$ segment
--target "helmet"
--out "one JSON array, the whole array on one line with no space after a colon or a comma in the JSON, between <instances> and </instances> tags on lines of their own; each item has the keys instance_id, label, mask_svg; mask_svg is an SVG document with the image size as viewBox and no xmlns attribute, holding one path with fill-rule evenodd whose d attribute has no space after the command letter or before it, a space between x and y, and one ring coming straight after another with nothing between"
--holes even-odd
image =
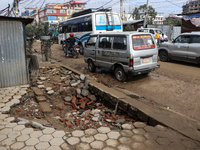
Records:
<instances>
[{"instance_id":1,"label":"helmet","mask_svg":"<svg viewBox=\"0 0 200 150\"><path fill-rule=\"evenodd\" d=\"M74 34L72 33L70 33L70 36L74 36Z\"/></svg>"}]
</instances>

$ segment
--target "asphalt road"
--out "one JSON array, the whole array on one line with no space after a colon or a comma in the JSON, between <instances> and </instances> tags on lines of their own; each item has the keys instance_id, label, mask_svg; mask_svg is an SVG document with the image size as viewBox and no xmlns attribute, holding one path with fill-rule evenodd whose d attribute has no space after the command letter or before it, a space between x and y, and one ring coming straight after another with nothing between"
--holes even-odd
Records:
<instances>
[{"instance_id":1,"label":"asphalt road","mask_svg":"<svg viewBox=\"0 0 200 150\"><path fill-rule=\"evenodd\" d=\"M124 88L137 94L144 97L140 100L149 105L154 105L164 107L180 113L185 115L196 120L200 121L200 76L200 66L195 64L188 63L175 61L167 62L158 62L161 66L160 69L151 73L147 76L143 75L132 77L134 78L125 82L119 82L115 79L113 74L106 71L107 72L94 73L90 73L87 68L87 64L84 61L84 57L80 54L78 59L68 58L64 57L62 49L60 45L54 44L52 47L52 59L59 61L64 64L74 68L84 73L94 77L99 82L101 82L109 86L119 87ZM33 48L40 52L40 42L35 42Z\"/></svg>"}]
</instances>

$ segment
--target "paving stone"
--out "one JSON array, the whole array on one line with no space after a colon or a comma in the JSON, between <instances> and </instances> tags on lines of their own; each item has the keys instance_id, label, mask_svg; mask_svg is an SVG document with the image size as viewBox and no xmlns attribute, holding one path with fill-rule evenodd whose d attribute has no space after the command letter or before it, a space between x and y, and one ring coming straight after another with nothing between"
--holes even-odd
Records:
<instances>
[{"instance_id":1,"label":"paving stone","mask_svg":"<svg viewBox=\"0 0 200 150\"><path fill-rule=\"evenodd\" d=\"M19 132L14 131L8 134L9 139L10 138L15 138L21 135L21 133Z\"/></svg>"},{"instance_id":2,"label":"paving stone","mask_svg":"<svg viewBox=\"0 0 200 150\"><path fill-rule=\"evenodd\" d=\"M84 132L79 130L74 131L72 132L72 136L76 137L80 137L84 135Z\"/></svg>"},{"instance_id":3,"label":"paving stone","mask_svg":"<svg viewBox=\"0 0 200 150\"><path fill-rule=\"evenodd\" d=\"M135 142L131 144L131 148L135 150L143 150L147 147L142 143Z\"/></svg>"},{"instance_id":4,"label":"paving stone","mask_svg":"<svg viewBox=\"0 0 200 150\"><path fill-rule=\"evenodd\" d=\"M35 94L39 96L39 95L43 95L43 94L42 90L36 87L34 87L32 88Z\"/></svg>"},{"instance_id":5,"label":"paving stone","mask_svg":"<svg viewBox=\"0 0 200 150\"><path fill-rule=\"evenodd\" d=\"M22 142L28 140L30 138L29 135L22 135L18 137L17 140L18 141Z\"/></svg>"},{"instance_id":6,"label":"paving stone","mask_svg":"<svg viewBox=\"0 0 200 150\"><path fill-rule=\"evenodd\" d=\"M101 150L116 150L116 148L110 147L106 147Z\"/></svg>"},{"instance_id":7,"label":"paving stone","mask_svg":"<svg viewBox=\"0 0 200 150\"><path fill-rule=\"evenodd\" d=\"M135 122L133 125L137 128L143 128L147 125L145 123L141 122Z\"/></svg>"},{"instance_id":8,"label":"paving stone","mask_svg":"<svg viewBox=\"0 0 200 150\"><path fill-rule=\"evenodd\" d=\"M43 135L42 131L35 131L31 133L30 136L30 137L35 138L37 138Z\"/></svg>"},{"instance_id":9,"label":"paving stone","mask_svg":"<svg viewBox=\"0 0 200 150\"><path fill-rule=\"evenodd\" d=\"M106 127L101 127L97 129L99 133L105 133L103 134L110 132L111 131L110 128Z\"/></svg>"},{"instance_id":10,"label":"paving stone","mask_svg":"<svg viewBox=\"0 0 200 150\"><path fill-rule=\"evenodd\" d=\"M94 141L94 137L92 136L85 136L81 137L81 142L88 143L90 143Z\"/></svg>"},{"instance_id":11,"label":"paving stone","mask_svg":"<svg viewBox=\"0 0 200 150\"><path fill-rule=\"evenodd\" d=\"M158 138L156 141L161 145L169 145L171 142L166 138Z\"/></svg>"},{"instance_id":12,"label":"paving stone","mask_svg":"<svg viewBox=\"0 0 200 150\"><path fill-rule=\"evenodd\" d=\"M146 139L152 140L156 140L158 137L156 133L146 133L144 134L143 134Z\"/></svg>"},{"instance_id":13,"label":"paving stone","mask_svg":"<svg viewBox=\"0 0 200 150\"><path fill-rule=\"evenodd\" d=\"M0 125L0 130L4 129L6 127L4 125Z\"/></svg>"},{"instance_id":14,"label":"paving stone","mask_svg":"<svg viewBox=\"0 0 200 150\"><path fill-rule=\"evenodd\" d=\"M69 138L68 137L67 141L70 145L74 145L79 143L80 142L79 138L73 137Z\"/></svg>"},{"instance_id":15,"label":"paving stone","mask_svg":"<svg viewBox=\"0 0 200 150\"><path fill-rule=\"evenodd\" d=\"M5 118L4 121L9 122L14 121L16 119L13 117L7 117L9 118Z\"/></svg>"},{"instance_id":16,"label":"paving stone","mask_svg":"<svg viewBox=\"0 0 200 150\"><path fill-rule=\"evenodd\" d=\"M94 135L98 133L96 129L87 129L86 131L85 129L85 134L88 135Z\"/></svg>"},{"instance_id":17,"label":"paving stone","mask_svg":"<svg viewBox=\"0 0 200 150\"><path fill-rule=\"evenodd\" d=\"M12 145L15 141L15 139L13 138L8 138L4 140L3 140L1 144L3 146L8 146Z\"/></svg>"},{"instance_id":18,"label":"paving stone","mask_svg":"<svg viewBox=\"0 0 200 150\"><path fill-rule=\"evenodd\" d=\"M133 130L132 129L133 133L138 134L145 134L146 133L144 129L140 128L138 129L134 129Z\"/></svg>"},{"instance_id":19,"label":"paving stone","mask_svg":"<svg viewBox=\"0 0 200 150\"><path fill-rule=\"evenodd\" d=\"M75 147L66 143L64 143L60 146L62 150L75 150Z\"/></svg>"},{"instance_id":20,"label":"paving stone","mask_svg":"<svg viewBox=\"0 0 200 150\"><path fill-rule=\"evenodd\" d=\"M168 146L173 150L182 150L186 148L180 143L172 143Z\"/></svg>"},{"instance_id":21,"label":"paving stone","mask_svg":"<svg viewBox=\"0 0 200 150\"><path fill-rule=\"evenodd\" d=\"M54 146L59 146L64 143L64 140L61 138L54 138L48 142L51 144L49 145Z\"/></svg>"},{"instance_id":22,"label":"paving stone","mask_svg":"<svg viewBox=\"0 0 200 150\"><path fill-rule=\"evenodd\" d=\"M197 147L197 145L192 141L186 140L184 140L180 143L183 143L181 144L187 148L193 148L193 149Z\"/></svg>"},{"instance_id":23,"label":"paving stone","mask_svg":"<svg viewBox=\"0 0 200 150\"><path fill-rule=\"evenodd\" d=\"M5 135L0 134L0 142L7 138L7 136Z\"/></svg>"},{"instance_id":24,"label":"paving stone","mask_svg":"<svg viewBox=\"0 0 200 150\"><path fill-rule=\"evenodd\" d=\"M50 106L49 103L48 103L44 101L45 102L39 102L41 109L42 107L42 112L45 113L50 113L52 111Z\"/></svg>"},{"instance_id":25,"label":"paving stone","mask_svg":"<svg viewBox=\"0 0 200 150\"><path fill-rule=\"evenodd\" d=\"M146 147L150 148L154 148L158 147L158 144L153 140L146 140L144 143Z\"/></svg>"},{"instance_id":26,"label":"paving stone","mask_svg":"<svg viewBox=\"0 0 200 150\"><path fill-rule=\"evenodd\" d=\"M41 102L46 101L46 98L43 96L36 96L37 102Z\"/></svg>"},{"instance_id":27,"label":"paving stone","mask_svg":"<svg viewBox=\"0 0 200 150\"><path fill-rule=\"evenodd\" d=\"M91 148L89 144L85 143L79 143L81 144L76 145L76 150L90 150Z\"/></svg>"},{"instance_id":28,"label":"paving stone","mask_svg":"<svg viewBox=\"0 0 200 150\"><path fill-rule=\"evenodd\" d=\"M102 149L104 146L105 145L104 142L100 141L95 141L91 143L90 146L95 149Z\"/></svg>"},{"instance_id":29,"label":"paving stone","mask_svg":"<svg viewBox=\"0 0 200 150\"><path fill-rule=\"evenodd\" d=\"M149 132L153 133L157 131L158 130L154 127L150 126L147 126L143 129L146 130L148 132Z\"/></svg>"},{"instance_id":30,"label":"paving stone","mask_svg":"<svg viewBox=\"0 0 200 150\"><path fill-rule=\"evenodd\" d=\"M133 136L133 132L129 130L122 130L120 133L122 136L129 137Z\"/></svg>"},{"instance_id":31,"label":"paving stone","mask_svg":"<svg viewBox=\"0 0 200 150\"><path fill-rule=\"evenodd\" d=\"M54 128L53 128L47 128L42 131L44 134L51 134L56 131L55 130Z\"/></svg>"},{"instance_id":32,"label":"paving stone","mask_svg":"<svg viewBox=\"0 0 200 150\"><path fill-rule=\"evenodd\" d=\"M109 139L105 141L107 142L106 143L108 146L117 147L117 145L121 144L116 140L114 139Z\"/></svg>"},{"instance_id":33,"label":"paving stone","mask_svg":"<svg viewBox=\"0 0 200 150\"><path fill-rule=\"evenodd\" d=\"M121 137L118 139L121 144L131 144L133 142L131 138L127 137Z\"/></svg>"},{"instance_id":34,"label":"paving stone","mask_svg":"<svg viewBox=\"0 0 200 150\"><path fill-rule=\"evenodd\" d=\"M0 150L7 150L7 148L3 147L0 146Z\"/></svg>"},{"instance_id":35,"label":"paving stone","mask_svg":"<svg viewBox=\"0 0 200 150\"><path fill-rule=\"evenodd\" d=\"M122 127L124 130L131 130L135 127L131 124L123 124Z\"/></svg>"},{"instance_id":36,"label":"paving stone","mask_svg":"<svg viewBox=\"0 0 200 150\"><path fill-rule=\"evenodd\" d=\"M10 112L10 108L11 107L7 106L3 108L2 107L1 112L3 114L8 114Z\"/></svg>"},{"instance_id":37,"label":"paving stone","mask_svg":"<svg viewBox=\"0 0 200 150\"><path fill-rule=\"evenodd\" d=\"M40 141L44 142L48 142L54 137L52 135L42 135L39 139Z\"/></svg>"},{"instance_id":38,"label":"paving stone","mask_svg":"<svg viewBox=\"0 0 200 150\"><path fill-rule=\"evenodd\" d=\"M41 150L45 150L50 147L49 143L47 142L40 142L35 145L36 149Z\"/></svg>"},{"instance_id":39,"label":"paving stone","mask_svg":"<svg viewBox=\"0 0 200 150\"><path fill-rule=\"evenodd\" d=\"M58 146L50 146L50 147L46 149L48 150L60 150L62 149Z\"/></svg>"},{"instance_id":40,"label":"paving stone","mask_svg":"<svg viewBox=\"0 0 200 150\"><path fill-rule=\"evenodd\" d=\"M16 131L20 131L26 128L25 127L24 125L18 125L14 127L13 130Z\"/></svg>"},{"instance_id":41,"label":"paving stone","mask_svg":"<svg viewBox=\"0 0 200 150\"><path fill-rule=\"evenodd\" d=\"M118 139L120 137L120 133L115 131L112 131L107 134L110 139Z\"/></svg>"},{"instance_id":42,"label":"paving stone","mask_svg":"<svg viewBox=\"0 0 200 150\"><path fill-rule=\"evenodd\" d=\"M22 149L23 150L35 150L34 146L27 146Z\"/></svg>"},{"instance_id":43,"label":"paving stone","mask_svg":"<svg viewBox=\"0 0 200 150\"><path fill-rule=\"evenodd\" d=\"M99 134L101 133L97 134L93 137L97 140L102 141L104 141L108 139L108 138L106 134Z\"/></svg>"},{"instance_id":44,"label":"paving stone","mask_svg":"<svg viewBox=\"0 0 200 150\"><path fill-rule=\"evenodd\" d=\"M10 128L6 128L0 131L0 136L1 134L6 135L12 132L13 130Z\"/></svg>"},{"instance_id":45,"label":"paving stone","mask_svg":"<svg viewBox=\"0 0 200 150\"><path fill-rule=\"evenodd\" d=\"M34 131L33 128L26 128L22 130L21 133L24 134L30 134Z\"/></svg>"},{"instance_id":46,"label":"paving stone","mask_svg":"<svg viewBox=\"0 0 200 150\"><path fill-rule=\"evenodd\" d=\"M144 142L146 140L143 135L133 135L132 137L133 141L138 142Z\"/></svg>"},{"instance_id":47,"label":"paving stone","mask_svg":"<svg viewBox=\"0 0 200 150\"><path fill-rule=\"evenodd\" d=\"M18 150L23 149L21 148L25 146L24 142L18 142L14 143L12 146L11 144L11 149L14 150Z\"/></svg>"},{"instance_id":48,"label":"paving stone","mask_svg":"<svg viewBox=\"0 0 200 150\"><path fill-rule=\"evenodd\" d=\"M116 147L119 149L117 150L131 150L131 148L129 146L125 145L120 145Z\"/></svg>"},{"instance_id":49,"label":"paving stone","mask_svg":"<svg viewBox=\"0 0 200 150\"><path fill-rule=\"evenodd\" d=\"M63 138L61 137L65 136L65 132L63 131L55 131L52 135L54 136L52 137L59 138Z\"/></svg>"},{"instance_id":50,"label":"paving stone","mask_svg":"<svg viewBox=\"0 0 200 150\"><path fill-rule=\"evenodd\" d=\"M156 125L155 128L159 131L166 131L167 129L168 128L161 125Z\"/></svg>"},{"instance_id":51,"label":"paving stone","mask_svg":"<svg viewBox=\"0 0 200 150\"><path fill-rule=\"evenodd\" d=\"M39 142L38 138L31 138L29 139L24 143L28 146L33 146L37 144L38 142L39 144Z\"/></svg>"},{"instance_id":52,"label":"paving stone","mask_svg":"<svg viewBox=\"0 0 200 150\"><path fill-rule=\"evenodd\" d=\"M18 125L16 124L18 123L10 123L5 126L8 128L12 128Z\"/></svg>"},{"instance_id":53,"label":"paving stone","mask_svg":"<svg viewBox=\"0 0 200 150\"><path fill-rule=\"evenodd\" d=\"M1 123L0 121L0 125L7 125L8 123L9 122L2 121ZM0 114L0 116L1 116L1 115Z\"/></svg>"},{"instance_id":54,"label":"paving stone","mask_svg":"<svg viewBox=\"0 0 200 150\"><path fill-rule=\"evenodd\" d=\"M0 108L2 108L6 105L4 103L0 103Z\"/></svg>"}]
</instances>

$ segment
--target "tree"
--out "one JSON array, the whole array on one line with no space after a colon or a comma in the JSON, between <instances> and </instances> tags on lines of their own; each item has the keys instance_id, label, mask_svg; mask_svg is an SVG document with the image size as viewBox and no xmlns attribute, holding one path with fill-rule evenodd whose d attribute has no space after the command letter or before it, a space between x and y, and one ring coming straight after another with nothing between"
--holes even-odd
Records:
<instances>
[{"instance_id":1,"label":"tree","mask_svg":"<svg viewBox=\"0 0 200 150\"><path fill-rule=\"evenodd\" d=\"M163 24L166 25L179 26L181 26L181 20L178 19L171 16L168 16L164 22Z\"/></svg>"},{"instance_id":2,"label":"tree","mask_svg":"<svg viewBox=\"0 0 200 150\"><path fill-rule=\"evenodd\" d=\"M134 7L136 8L134 9L132 14L134 19L138 20L139 19L144 19L146 13L148 14L146 15L149 16L151 16L147 18L147 24L152 24L154 19L155 19L155 18L157 14L157 13L153 7L152 6L148 6L148 8L147 12L146 11L146 4L139 6L139 9L138 7Z\"/></svg>"}]
</instances>

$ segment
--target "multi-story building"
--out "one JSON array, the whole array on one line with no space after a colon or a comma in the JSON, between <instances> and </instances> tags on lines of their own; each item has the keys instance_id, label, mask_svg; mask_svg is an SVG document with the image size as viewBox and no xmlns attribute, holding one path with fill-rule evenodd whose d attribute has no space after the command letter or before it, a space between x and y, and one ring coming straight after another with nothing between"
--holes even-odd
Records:
<instances>
[{"instance_id":1,"label":"multi-story building","mask_svg":"<svg viewBox=\"0 0 200 150\"><path fill-rule=\"evenodd\" d=\"M191 0L193 1L188 1L187 4L183 5L182 8L182 14L194 13L199 12L200 12L200 0Z\"/></svg>"},{"instance_id":2,"label":"multi-story building","mask_svg":"<svg viewBox=\"0 0 200 150\"><path fill-rule=\"evenodd\" d=\"M40 9L36 8L26 8L24 12L22 12L22 17L26 17L34 18L35 21L38 22L40 21L52 23L57 23L61 21L69 19L74 12L78 12L84 10L85 10L85 5L88 3L83 3L79 0L77 1L72 1L64 3L47 3L44 8Z\"/></svg>"},{"instance_id":3,"label":"multi-story building","mask_svg":"<svg viewBox=\"0 0 200 150\"><path fill-rule=\"evenodd\" d=\"M164 17L163 16L159 16L157 15L153 21L153 24L160 25L164 24L163 23L163 19Z\"/></svg>"}]
</instances>

